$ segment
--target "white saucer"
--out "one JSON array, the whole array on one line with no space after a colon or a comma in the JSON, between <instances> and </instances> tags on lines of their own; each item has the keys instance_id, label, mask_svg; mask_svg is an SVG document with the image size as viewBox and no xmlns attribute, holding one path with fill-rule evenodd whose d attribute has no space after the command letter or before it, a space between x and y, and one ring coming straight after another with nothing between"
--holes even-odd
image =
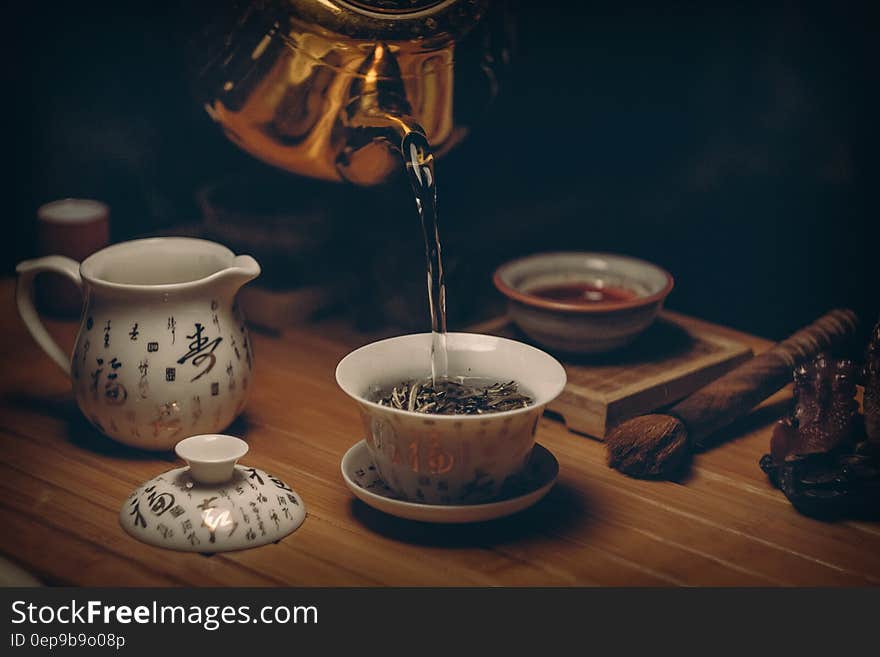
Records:
<instances>
[{"instance_id":1,"label":"white saucer","mask_svg":"<svg viewBox=\"0 0 880 657\"><path fill-rule=\"evenodd\" d=\"M519 494L493 502L473 505L431 505L397 499L380 478L375 469L365 441L361 440L347 451L341 462L342 477L355 496L370 506L391 515L410 520L438 523L469 523L480 522L507 516L532 506L546 495L555 483L559 470L558 462L551 452L539 444L535 445L527 470L524 487Z\"/></svg>"}]
</instances>

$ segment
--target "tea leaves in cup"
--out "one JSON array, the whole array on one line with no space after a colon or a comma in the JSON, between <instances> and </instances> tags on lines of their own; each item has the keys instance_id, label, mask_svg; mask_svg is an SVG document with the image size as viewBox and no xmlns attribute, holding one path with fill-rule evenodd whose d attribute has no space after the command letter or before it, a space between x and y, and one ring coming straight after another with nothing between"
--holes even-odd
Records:
<instances>
[{"instance_id":1,"label":"tea leaves in cup","mask_svg":"<svg viewBox=\"0 0 880 657\"><path fill-rule=\"evenodd\" d=\"M396 409L428 414L453 415L472 415L508 411L529 406L534 403L534 398L520 391L519 386L515 381L500 382L474 377L473 378L448 379L433 385L430 378L420 381L415 380L405 381L389 387L379 388L373 396L373 401L381 405Z\"/></svg>"}]
</instances>

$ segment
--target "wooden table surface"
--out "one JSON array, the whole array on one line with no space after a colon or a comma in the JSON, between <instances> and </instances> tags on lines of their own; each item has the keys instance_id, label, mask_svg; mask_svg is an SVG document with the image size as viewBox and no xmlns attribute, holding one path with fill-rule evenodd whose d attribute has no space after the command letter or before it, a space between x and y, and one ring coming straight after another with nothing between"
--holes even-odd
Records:
<instances>
[{"instance_id":1,"label":"wooden table surface","mask_svg":"<svg viewBox=\"0 0 880 657\"><path fill-rule=\"evenodd\" d=\"M603 444L567 431L559 421L544 416L536 438L556 455L562 467L557 485L539 505L512 517L472 526L434 526L391 518L356 501L343 483L338 467L343 453L362 437L358 412L334 383L335 364L358 340L320 325L287 331L281 337L252 333L256 356L255 386L246 415L229 430L250 442L246 462L281 476L303 496L309 515L300 529L279 543L242 552L207 556L161 550L135 541L118 526L117 511L135 486L176 464L173 456L132 451L97 435L81 420L65 377L33 343L14 311L12 281L0 281L0 363L0 552L49 583L76 585L473 585L638 585L825 585L868 586L880 584L880 524L859 522L822 523L797 514L781 493L769 485L757 462L768 446L770 425L781 413L790 390L777 395L731 430L732 441L697 457L690 478L681 484L632 480L606 467ZM49 329L65 345L73 344L74 324L53 322ZM768 342L729 331L759 352Z\"/></svg>"}]
</instances>

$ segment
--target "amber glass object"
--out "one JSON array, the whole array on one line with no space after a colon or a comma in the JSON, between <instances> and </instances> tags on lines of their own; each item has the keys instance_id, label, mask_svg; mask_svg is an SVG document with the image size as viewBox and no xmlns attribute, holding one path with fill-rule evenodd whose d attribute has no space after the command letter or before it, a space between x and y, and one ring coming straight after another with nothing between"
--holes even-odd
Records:
<instances>
[{"instance_id":1,"label":"amber glass object","mask_svg":"<svg viewBox=\"0 0 880 657\"><path fill-rule=\"evenodd\" d=\"M498 93L499 82L508 62L512 29L505 3L486 0L284 0L235 4L205 20L204 28L193 42L198 85L206 110L236 144L259 159L286 170L311 177L367 185L378 184L400 168L399 149L401 141L411 131L423 132L440 155L460 141Z\"/></svg>"}]
</instances>

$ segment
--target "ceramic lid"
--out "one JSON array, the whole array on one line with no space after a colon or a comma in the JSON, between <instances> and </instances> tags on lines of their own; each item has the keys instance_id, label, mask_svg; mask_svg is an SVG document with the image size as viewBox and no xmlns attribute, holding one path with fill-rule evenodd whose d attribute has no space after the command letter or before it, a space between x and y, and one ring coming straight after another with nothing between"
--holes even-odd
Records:
<instances>
[{"instance_id":1,"label":"ceramic lid","mask_svg":"<svg viewBox=\"0 0 880 657\"><path fill-rule=\"evenodd\" d=\"M120 511L120 521L123 528L134 537L149 544L175 550L210 553L244 549L278 541L298 528L305 519L305 507L301 498L288 484L258 468L236 464L249 448L243 440L223 434L195 435L178 443L174 451L189 464L162 474L142 485L130 495Z\"/></svg>"}]
</instances>

